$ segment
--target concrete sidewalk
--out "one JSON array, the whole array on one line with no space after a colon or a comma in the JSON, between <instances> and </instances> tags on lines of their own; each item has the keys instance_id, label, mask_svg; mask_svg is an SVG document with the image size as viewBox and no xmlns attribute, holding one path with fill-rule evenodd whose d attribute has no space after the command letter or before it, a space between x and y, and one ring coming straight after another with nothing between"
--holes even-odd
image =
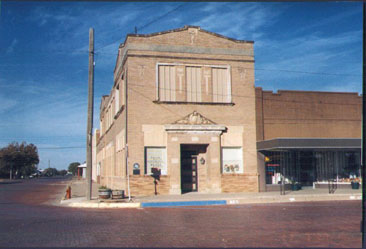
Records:
<instances>
[{"instance_id":1,"label":"concrete sidewalk","mask_svg":"<svg viewBox=\"0 0 366 249\"><path fill-rule=\"evenodd\" d=\"M329 194L327 189L319 189L305 188L299 191L286 191L286 195L280 195L279 191L273 192L247 193L227 193L211 194L197 193L193 192L181 195L162 195L143 197L132 197L131 201L126 198L122 200L98 200L98 184L93 183L92 196L92 200L87 201L85 195L86 180L79 180L73 179L71 182L72 198L68 200L62 200L60 205L64 206L86 208L134 208L157 207L195 206L216 205L233 205L237 204L270 203L297 202L315 201L350 200L362 200L362 190L344 189L337 189L334 194Z\"/></svg>"}]
</instances>

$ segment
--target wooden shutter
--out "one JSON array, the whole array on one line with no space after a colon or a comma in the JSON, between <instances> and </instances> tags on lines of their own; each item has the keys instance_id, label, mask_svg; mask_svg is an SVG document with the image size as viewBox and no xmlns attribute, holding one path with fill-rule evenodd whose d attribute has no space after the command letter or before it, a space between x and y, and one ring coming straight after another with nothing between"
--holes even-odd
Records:
<instances>
[{"instance_id":1,"label":"wooden shutter","mask_svg":"<svg viewBox=\"0 0 366 249\"><path fill-rule=\"evenodd\" d=\"M213 102L217 102L226 103L230 102L231 97L230 94L231 94L229 90L230 90L229 85L230 84L228 80L228 69L226 68L212 68L212 78L213 98Z\"/></svg>"},{"instance_id":2,"label":"wooden shutter","mask_svg":"<svg viewBox=\"0 0 366 249\"><path fill-rule=\"evenodd\" d=\"M175 66L161 65L159 67L159 100L162 101L175 101L176 99L176 79Z\"/></svg>"},{"instance_id":3,"label":"wooden shutter","mask_svg":"<svg viewBox=\"0 0 366 249\"><path fill-rule=\"evenodd\" d=\"M187 94L187 102L200 102L202 101L201 88L201 67L186 67L186 74Z\"/></svg>"}]
</instances>

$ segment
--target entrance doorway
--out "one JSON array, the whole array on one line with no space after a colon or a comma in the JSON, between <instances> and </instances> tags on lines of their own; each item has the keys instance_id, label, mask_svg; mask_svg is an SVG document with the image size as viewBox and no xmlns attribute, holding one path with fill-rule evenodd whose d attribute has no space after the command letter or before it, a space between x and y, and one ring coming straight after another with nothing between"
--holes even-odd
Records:
<instances>
[{"instance_id":1,"label":"entrance doorway","mask_svg":"<svg viewBox=\"0 0 366 249\"><path fill-rule=\"evenodd\" d=\"M182 194L189 192L198 192L198 163L199 157L202 157L202 154L206 153L207 145L181 145L181 186Z\"/></svg>"},{"instance_id":2,"label":"entrance doorway","mask_svg":"<svg viewBox=\"0 0 366 249\"><path fill-rule=\"evenodd\" d=\"M302 151L299 153L300 159L299 157L300 167L300 179L299 179L302 186L313 186L313 182L315 181L316 177L315 175L316 171L314 165L315 167L314 153L311 151Z\"/></svg>"}]
</instances>

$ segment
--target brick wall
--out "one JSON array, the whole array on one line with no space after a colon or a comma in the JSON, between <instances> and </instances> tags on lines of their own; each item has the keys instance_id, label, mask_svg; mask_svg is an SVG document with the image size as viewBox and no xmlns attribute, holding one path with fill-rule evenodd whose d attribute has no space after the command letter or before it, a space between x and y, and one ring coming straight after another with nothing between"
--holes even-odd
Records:
<instances>
[{"instance_id":1,"label":"brick wall","mask_svg":"<svg viewBox=\"0 0 366 249\"><path fill-rule=\"evenodd\" d=\"M257 141L283 137L316 138L361 138L362 97L356 93L334 92L298 91L288 91L280 90L276 93L269 91L263 91L261 87L256 87L256 111Z\"/></svg>"},{"instance_id":2,"label":"brick wall","mask_svg":"<svg viewBox=\"0 0 366 249\"><path fill-rule=\"evenodd\" d=\"M239 174L227 175L223 174L221 178L221 182L222 192L226 193L233 192L257 192L259 191L258 186L258 176L254 175Z\"/></svg>"},{"instance_id":3,"label":"brick wall","mask_svg":"<svg viewBox=\"0 0 366 249\"><path fill-rule=\"evenodd\" d=\"M132 175L131 177L130 175L130 184L131 196L149 196L154 195L155 191L154 181L153 177L145 175L141 176ZM170 177L168 176L160 176L160 181L158 181L157 188L158 195L164 195L169 194L169 187Z\"/></svg>"}]
</instances>

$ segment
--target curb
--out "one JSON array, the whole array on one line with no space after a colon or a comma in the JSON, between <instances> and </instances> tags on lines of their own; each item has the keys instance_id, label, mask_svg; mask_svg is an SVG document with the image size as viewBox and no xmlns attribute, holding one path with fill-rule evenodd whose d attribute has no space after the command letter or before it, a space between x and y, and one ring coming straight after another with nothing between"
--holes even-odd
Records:
<instances>
[{"instance_id":1,"label":"curb","mask_svg":"<svg viewBox=\"0 0 366 249\"><path fill-rule=\"evenodd\" d=\"M71 203L67 205L70 207L87 208L138 208L140 207L140 203Z\"/></svg>"},{"instance_id":2,"label":"curb","mask_svg":"<svg viewBox=\"0 0 366 249\"><path fill-rule=\"evenodd\" d=\"M198 206L217 205L227 205L227 201L225 200L210 200L206 201L182 201L172 202L142 202L141 205L142 208L147 207L167 207L186 206Z\"/></svg>"},{"instance_id":3,"label":"curb","mask_svg":"<svg viewBox=\"0 0 366 249\"><path fill-rule=\"evenodd\" d=\"M304 202L323 201L337 201L358 200L362 200L362 195L357 194L355 195L324 196L294 196L272 197L250 198L246 199L240 198L236 198L220 200L210 200L188 201L173 201L151 202L144 202L122 203L88 202L84 200L80 199L75 202L71 202L68 200L64 200L60 202L61 205L70 207L79 208L160 208L192 206L200 206L223 205L229 205L252 204L277 203Z\"/></svg>"}]
</instances>

